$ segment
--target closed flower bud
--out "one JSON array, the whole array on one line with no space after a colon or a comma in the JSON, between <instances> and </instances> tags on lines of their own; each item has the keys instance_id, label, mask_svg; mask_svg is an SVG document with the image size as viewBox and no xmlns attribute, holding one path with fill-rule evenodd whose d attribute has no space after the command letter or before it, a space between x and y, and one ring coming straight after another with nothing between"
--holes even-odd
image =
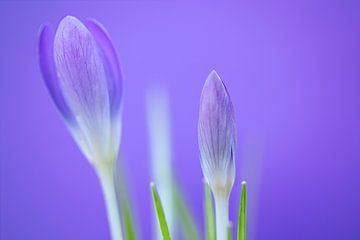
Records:
<instances>
[{"instance_id":1,"label":"closed flower bud","mask_svg":"<svg viewBox=\"0 0 360 240\"><path fill-rule=\"evenodd\" d=\"M236 131L233 106L225 85L215 71L212 71L208 77L204 85L201 95L198 128L198 137L201 159L201 165L205 179L212 191L215 200L216 224L216 240L224 240L228 239L228 232L229 220L228 216L229 206L229 196L234 182L235 174L235 165L234 161L235 155L236 135Z\"/></svg>"},{"instance_id":2,"label":"closed flower bud","mask_svg":"<svg viewBox=\"0 0 360 240\"><path fill-rule=\"evenodd\" d=\"M60 23L54 36L50 27L46 24L40 33L39 52L40 65L47 87L57 107L64 118L67 125L75 140L84 154L93 164L112 163L117 156L119 143L121 122L120 115L122 89L120 70L116 54L111 42L103 28L93 21L88 21L84 24L74 17L68 15Z\"/></svg>"},{"instance_id":3,"label":"closed flower bud","mask_svg":"<svg viewBox=\"0 0 360 240\"><path fill-rule=\"evenodd\" d=\"M236 131L233 106L230 97L224 84L215 71L212 71L208 77L204 85L201 95L198 128L198 137L201 159L201 165L205 179L211 188L213 192L217 192L226 195L230 192L234 182L235 174L235 165L234 161L235 155L236 135Z\"/></svg>"},{"instance_id":4,"label":"closed flower bud","mask_svg":"<svg viewBox=\"0 0 360 240\"><path fill-rule=\"evenodd\" d=\"M114 47L103 28L97 23L93 21L88 21L84 24L74 17L68 15L60 23L54 35L48 24L43 26L40 33L39 46L39 57L41 70L47 87L54 102L64 119L66 124L75 140L86 157L94 166L100 180L107 208L112 240L122 240L122 235L118 205L118 201L116 196L113 175L114 160L117 158L120 138L121 120L121 101L122 93L120 69Z\"/></svg>"}]
</instances>

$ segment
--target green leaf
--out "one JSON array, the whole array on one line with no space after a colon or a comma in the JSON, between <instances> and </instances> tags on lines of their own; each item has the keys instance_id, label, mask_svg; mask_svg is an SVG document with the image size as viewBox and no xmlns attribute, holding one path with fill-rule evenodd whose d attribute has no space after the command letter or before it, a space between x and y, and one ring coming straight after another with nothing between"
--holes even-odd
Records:
<instances>
[{"instance_id":1,"label":"green leaf","mask_svg":"<svg viewBox=\"0 0 360 240\"><path fill-rule=\"evenodd\" d=\"M163 238L165 240L171 240L171 239L168 227L163 209L160 198L158 194L154 183L152 181L150 185L151 186L151 190L153 198L155 208L158 220Z\"/></svg>"},{"instance_id":2,"label":"green leaf","mask_svg":"<svg viewBox=\"0 0 360 240\"><path fill-rule=\"evenodd\" d=\"M117 167L115 178L116 178L117 188L117 195L119 198L119 205L121 209L122 216L122 220L124 224L124 231L125 239L130 240L136 240L137 236L136 225L135 225L131 209L131 201L129 200L130 196L127 188L126 181L124 174L121 169L123 168Z\"/></svg>"},{"instance_id":3,"label":"green leaf","mask_svg":"<svg viewBox=\"0 0 360 240\"><path fill-rule=\"evenodd\" d=\"M134 226L130 208L128 201L122 201L123 220L124 221L125 235L127 240L136 240L136 232Z\"/></svg>"},{"instance_id":4,"label":"green leaf","mask_svg":"<svg viewBox=\"0 0 360 240\"><path fill-rule=\"evenodd\" d=\"M205 201L205 213L206 233L206 240L215 240L216 238L216 232L214 214L214 209L212 200L211 191L207 183L204 183Z\"/></svg>"},{"instance_id":5,"label":"green leaf","mask_svg":"<svg viewBox=\"0 0 360 240\"><path fill-rule=\"evenodd\" d=\"M228 225L228 240L231 240L232 238L232 231L231 233L232 227L230 222Z\"/></svg>"},{"instance_id":6,"label":"green leaf","mask_svg":"<svg viewBox=\"0 0 360 240\"><path fill-rule=\"evenodd\" d=\"M174 184L175 186L175 193L174 200L178 216L179 216L181 225L185 235L185 239L192 240L197 240L201 239L200 234L197 228L193 217L186 203L184 198L182 196L178 187Z\"/></svg>"},{"instance_id":7,"label":"green leaf","mask_svg":"<svg viewBox=\"0 0 360 240\"><path fill-rule=\"evenodd\" d=\"M242 183L242 187L240 203L240 207L238 221L238 240L246 240L246 183L244 180Z\"/></svg>"}]
</instances>

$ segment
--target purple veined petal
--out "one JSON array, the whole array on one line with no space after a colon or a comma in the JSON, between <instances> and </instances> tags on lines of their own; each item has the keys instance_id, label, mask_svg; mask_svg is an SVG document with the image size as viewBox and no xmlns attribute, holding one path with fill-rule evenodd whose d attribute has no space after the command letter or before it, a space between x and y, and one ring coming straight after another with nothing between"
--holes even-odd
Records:
<instances>
[{"instance_id":1,"label":"purple veined petal","mask_svg":"<svg viewBox=\"0 0 360 240\"><path fill-rule=\"evenodd\" d=\"M53 50L54 38L54 34L51 28L48 24L44 24L40 29L39 42L39 61L42 74L49 92L52 98L60 112L65 119L69 124L74 124L75 120L72 112L65 100L59 85L59 80L57 76L54 60Z\"/></svg>"},{"instance_id":2,"label":"purple veined petal","mask_svg":"<svg viewBox=\"0 0 360 240\"><path fill-rule=\"evenodd\" d=\"M54 42L54 60L59 80L62 93L71 110L76 117L77 122L82 134L92 151L92 161L97 161L101 159L109 159L108 156L112 147L111 143L111 109L109 92L108 87L108 65L98 44L93 35L83 23L78 19L72 16L66 16L60 22L55 35Z\"/></svg>"},{"instance_id":3,"label":"purple veined petal","mask_svg":"<svg viewBox=\"0 0 360 240\"><path fill-rule=\"evenodd\" d=\"M74 114L75 115L82 115L82 118L87 119L106 117L104 111L108 112L109 106L109 96L107 80L108 76L106 72L106 64L98 47L96 42L91 33L80 20L71 16L66 16L60 22L55 35L54 42L54 61L62 92L66 101Z\"/></svg>"},{"instance_id":4,"label":"purple veined petal","mask_svg":"<svg viewBox=\"0 0 360 240\"><path fill-rule=\"evenodd\" d=\"M108 78L108 87L110 98L112 115L117 115L119 111L121 106L122 90L122 78L118 58L115 49L111 40L104 27L94 19L89 19L84 22L86 26L93 35L94 39L96 40L104 55L109 65L109 70L112 78Z\"/></svg>"},{"instance_id":5,"label":"purple veined petal","mask_svg":"<svg viewBox=\"0 0 360 240\"><path fill-rule=\"evenodd\" d=\"M234 159L236 140L236 132L234 112L233 106L227 90L224 84L215 71L212 71L208 77L204 85L201 96L200 105L198 129L198 135L202 169L205 177L210 186L218 188L223 188L230 190L234 181L234 176L235 164Z\"/></svg>"},{"instance_id":6,"label":"purple veined petal","mask_svg":"<svg viewBox=\"0 0 360 240\"><path fill-rule=\"evenodd\" d=\"M46 85L49 92L56 106L64 118L67 125L72 135L75 139L86 156L89 157L91 150L79 127L76 119L66 101L63 95L57 75L54 60L53 48L54 38L54 34L51 28L48 24L44 24L40 29L39 40L39 59L41 71Z\"/></svg>"}]
</instances>

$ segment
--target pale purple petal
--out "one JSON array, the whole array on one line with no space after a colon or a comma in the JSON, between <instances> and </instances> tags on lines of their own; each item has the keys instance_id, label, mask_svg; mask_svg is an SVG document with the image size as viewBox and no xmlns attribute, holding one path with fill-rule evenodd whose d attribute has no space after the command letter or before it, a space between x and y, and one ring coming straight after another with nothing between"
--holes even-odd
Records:
<instances>
[{"instance_id":1,"label":"pale purple petal","mask_svg":"<svg viewBox=\"0 0 360 240\"><path fill-rule=\"evenodd\" d=\"M106 108L108 102L107 77L102 57L96 43L91 34L83 24L76 18L68 16L63 19L60 23L55 36L54 49L55 64L60 81L62 90L67 101L75 114L87 114L91 117L90 115L95 114L104 107Z\"/></svg>"},{"instance_id":2,"label":"pale purple petal","mask_svg":"<svg viewBox=\"0 0 360 240\"><path fill-rule=\"evenodd\" d=\"M101 158L109 158L104 155L112 154L110 149L111 123L110 102L108 88L108 83L107 64L104 60L102 53L97 43L89 30L75 17L67 16L61 21L55 34L54 47L54 54L55 64L61 87L65 99L75 116L79 126L93 152L93 160Z\"/></svg>"},{"instance_id":3,"label":"pale purple petal","mask_svg":"<svg viewBox=\"0 0 360 240\"><path fill-rule=\"evenodd\" d=\"M234 167L235 169L234 159L236 140L236 131L233 106L230 98L225 86L215 71L212 71L206 81L203 88L200 102L200 106L198 128L198 134L201 159L201 163L204 175L210 186L215 184L219 187L224 187L229 184L232 186L234 179Z\"/></svg>"},{"instance_id":4,"label":"pale purple petal","mask_svg":"<svg viewBox=\"0 0 360 240\"><path fill-rule=\"evenodd\" d=\"M53 32L49 25L45 24L40 28L39 43L39 60L41 71L47 87L49 91L52 98L60 112L66 120L70 123L74 123L74 117L70 109L65 100L59 85L59 80L56 72L53 54L53 50L54 36Z\"/></svg>"},{"instance_id":5,"label":"pale purple petal","mask_svg":"<svg viewBox=\"0 0 360 240\"><path fill-rule=\"evenodd\" d=\"M122 78L117 55L115 49L111 40L104 27L99 23L95 20L91 19L84 22L86 26L93 35L93 36L98 43L100 47L109 66L108 88L110 97L112 112L115 116L120 109L120 105L122 96Z\"/></svg>"}]
</instances>

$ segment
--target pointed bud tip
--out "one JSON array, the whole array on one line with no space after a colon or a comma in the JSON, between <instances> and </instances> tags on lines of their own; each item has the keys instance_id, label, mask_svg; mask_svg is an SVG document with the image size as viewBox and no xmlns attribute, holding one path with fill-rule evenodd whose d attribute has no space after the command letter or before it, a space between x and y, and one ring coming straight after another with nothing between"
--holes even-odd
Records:
<instances>
[{"instance_id":1,"label":"pointed bud tip","mask_svg":"<svg viewBox=\"0 0 360 240\"><path fill-rule=\"evenodd\" d=\"M242 186L247 185L247 182L246 181L242 181L241 184Z\"/></svg>"},{"instance_id":2,"label":"pointed bud tip","mask_svg":"<svg viewBox=\"0 0 360 240\"><path fill-rule=\"evenodd\" d=\"M212 70L208 76L205 82L203 89L204 92L204 90L207 92L220 92L225 91L227 95L227 91L225 86L223 82L218 74L215 70ZM208 90L205 90L206 89Z\"/></svg>"},{"instance_id":3,"label":"pointed bud tip","mask_svg":"<svg viewBox=\"0 0 360 240\"><path fill-rule=\"evenodd\" d=\"M63 23L69 23L69 24L73 23L80 22L80 20L74 16L70 15L66 15L68 16L63 17L60 22L60 24Z\"/></svg>"},{"instance_id":4,"label":"pointed bud tip","mask_svg":"<svg viewBox=\"0 0 360 240\"><path fill-rule=\"evenodd\" d=\"M215 69L214 69L210 72L209 77L211 77L215 78L220 79L219 75L218 74Z\"/></svg>"},{"instance_id":5,"label":"pointed bud tip","mask_svg":"<svg viewBox=\"0 0 360 240\"><path fill-rule=\"evenodd\" d=\"M86 28L82 22L77 18L73 16L67 15L69 16L65 16L60 22L58 26L57 32L63 32L67 33L67 32L75 30L82 31L86 30Z\"/></svg>"},{"instance_id":6,"label":"pointed bud tip","mask_svg":"<svg viewBox=\"0 0 360 240\"><path fill-rule=\"evenodd\" d=\"M208 76L206 82L219 82L223 83L222 82L219 75L218 74L215 70L212 70Z\"/></svg>"}]
</instances>

